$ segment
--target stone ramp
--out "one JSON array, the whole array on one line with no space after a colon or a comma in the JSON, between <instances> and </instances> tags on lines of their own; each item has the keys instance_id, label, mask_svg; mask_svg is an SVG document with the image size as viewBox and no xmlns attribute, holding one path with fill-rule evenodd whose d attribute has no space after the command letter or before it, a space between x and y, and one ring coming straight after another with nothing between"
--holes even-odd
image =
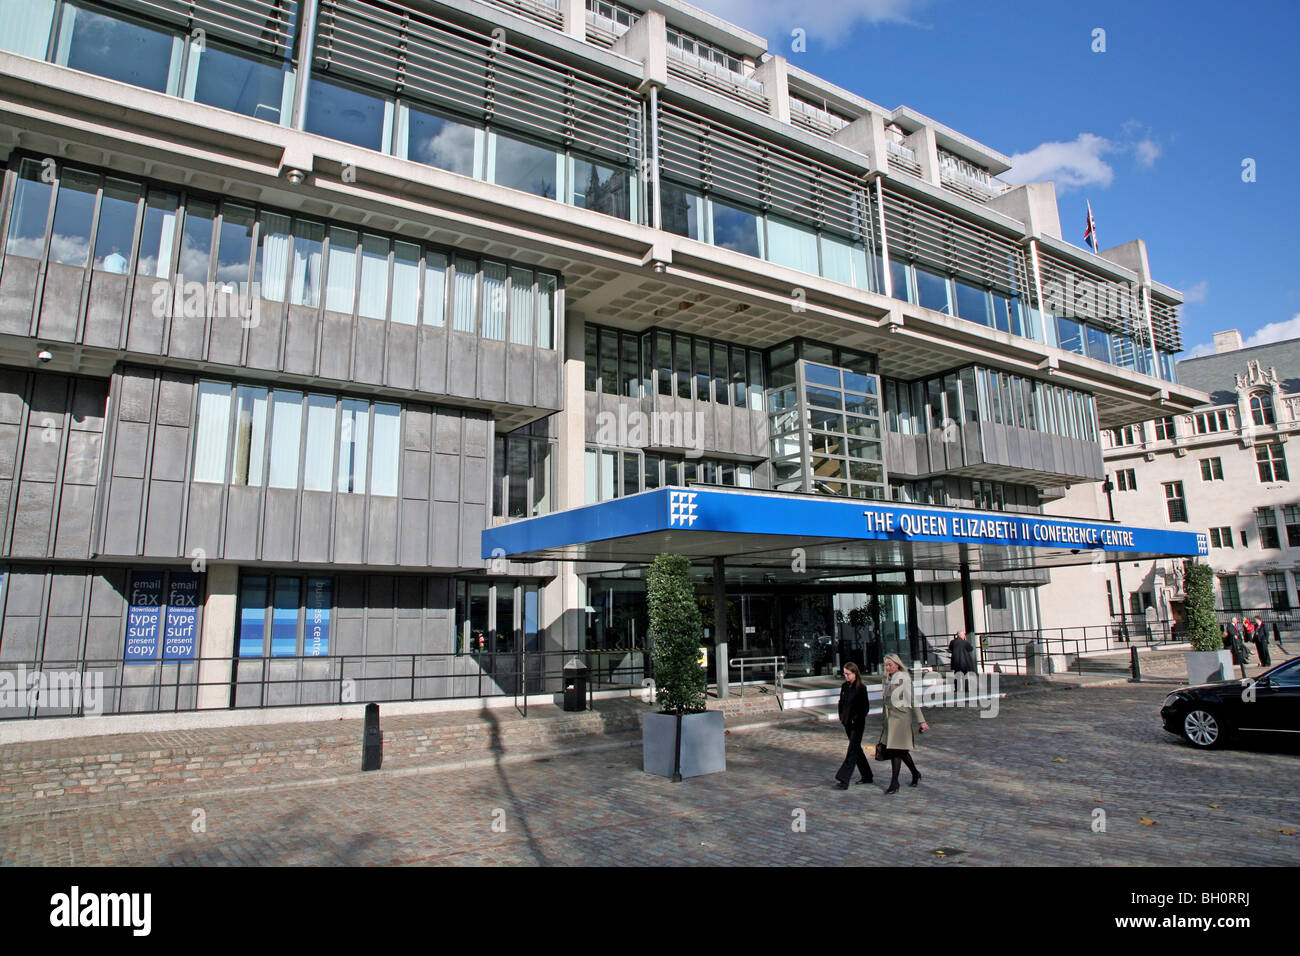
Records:
<instances>
[{"instance_id":1,"label":"stone ramp","mask_svg":"<svg viewBox=\"0 0 1300 956\"><path fill-rule=\"evenodd\" d=\"M0 815L39 812L42 808L97 805L143 796L182 796L196 792L321 779L360 774L364 722L360 705L357 718L309 723L284 723L67 738L0 745ZM640 717L653 708L635 697L596 701L593 710L568 714L556 705L531 705L526 718L514 707L384 717L381 705L381 727L384 739L383 770L456 765L495 759L526 759L609 745L629 746L639 741ZM753 694L708 704L727 713L728 726L744 726L782 718L775 695Z\"/></svg>"}]
</instances>

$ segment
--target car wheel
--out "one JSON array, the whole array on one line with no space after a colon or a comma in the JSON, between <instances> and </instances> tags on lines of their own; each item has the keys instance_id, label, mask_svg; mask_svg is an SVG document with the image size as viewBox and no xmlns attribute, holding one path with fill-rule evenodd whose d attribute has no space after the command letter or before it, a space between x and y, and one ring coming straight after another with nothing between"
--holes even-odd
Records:
<instances>
[{"instance_id":1,"label":"car wheel","mask_svg":"<svg viewBox=\"0 0 1300 956\"><path fill-rule=\"evenodd\" d=\"M1208 709L1191 709L1184 717L1182 723L1183 736L1191 744L1199 748L1207 749L1219 746L1222 742L1226 729L1216 714Z\"/></svg>"}]
</instances>

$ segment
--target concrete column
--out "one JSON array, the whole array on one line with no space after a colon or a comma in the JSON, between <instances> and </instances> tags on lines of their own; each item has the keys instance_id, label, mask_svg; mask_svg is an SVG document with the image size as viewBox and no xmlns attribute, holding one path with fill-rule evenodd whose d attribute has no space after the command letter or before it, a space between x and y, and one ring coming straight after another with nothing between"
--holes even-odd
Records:
<instances>
[{"instance_id":1,"label":"concrete column","mask_svg":"<svg viewBox=\"0 0 1300 956\"><path fill-rule=\"evenodd\" d=\"M1024 223L1027 237L1049 236L1058 239L1062 238L1058 207L1053 182L1023 184L989 200L986 204L988 208L1001 212Z\"/></svg>"},{"instance_id":2,"label":"concrete column","mask_svg":"<svg viewBox=\"0 0 1300 956\"><path fill-rule=\"evenodd\" d=\"M559 0L559 7L563 20L562 29L565 34L579 40L586 40L586 13L585 0Z\"/></svg>"},{"instance_id":3,"label":"concrete column","mask_svg":"<svg viewBox=\"0 0 1300 956\"><path fill-rule=\"evenodd\" d=\"M612 47L612 51L643 63L644 77L641 90L655 84L662 88L668 82L667 62L666 21L662 13L648 10Z\"/></svg>"},{"instance_id":4,"label":"concrete column","mask_svg":"<svg viewBox=\"0 0 1300 956\"><path fill-rule=\"evenodd\" d=\"M972 584L969 564L963 563L960 568L960 581L963 615L963 626L969 636L976 633L976 627L974 605L972 595Z\"/></svg>"},{"instance_id":5,"label":"concrete column","mask_svg":"<svg viewBox=\"0 0 1300 956\"><path fill-rule=\"evenodd\" d=\"M713 590L717 693L719 700L729 698L728 641L728 625L726 609L725 558L716 556L713 560Z\"/></svg>"},{"instance_id":6,"label":"concrete column","mask_svg":"<svg viewBox=\"0 0 1300 956\"><path fill-rule=\"evenodd\" d=\"M235 643L238 574L239 570L237 565L209 565L206 572L207 594L204 606L199 651L200 656L198 709L224 709L230 706L230 689Z\"/></svg>"},{"instance_id":7,"label":"concrete column","mask_svg":"<svg viewBox=\"0 0 1300 956\"><path fill-rule=\"evenodd\" d=\"M833 134L831 139L836 142L867 157L872 172L888 173L888 142L883 115L869 113L856 119Z\"/></svg>"},{"instance_id":8,"label":"concrete column","mask_svg":"<svg viewBox=\"0 0 1300 956\"><path fill-rule=\"evenodd\" d=\"M790 101L788 81L788 66L785 57L773 56L753 69L752 77L763 84L769 103L769 113L782 123L790 123Z\"/></svg>"},{"instance_id":9,"label":"concrete column","mask_svg":"<svg viewBox=\"0 0 1300 956\"><path fill-rule=\"evenodd\" d=\"M298 71L295 77L294 102L291 127L300 131L304 128L315 41L318 0L304 0L302 5L301 28L299 39Z\"/></svg>"},{"instance_id":10,"label":"concrete column","mask_svg":"<svg viewBox=\"0 0 1300 956\"><path fill-rule=\"evenodd\" d=\"M916 154L917 160L921 167L921 177L935 186L941 185L939 170L938 148L934 131L931 127L923 127L905 138L904 145L914 150Z\"/></svg>"}]
</instances>

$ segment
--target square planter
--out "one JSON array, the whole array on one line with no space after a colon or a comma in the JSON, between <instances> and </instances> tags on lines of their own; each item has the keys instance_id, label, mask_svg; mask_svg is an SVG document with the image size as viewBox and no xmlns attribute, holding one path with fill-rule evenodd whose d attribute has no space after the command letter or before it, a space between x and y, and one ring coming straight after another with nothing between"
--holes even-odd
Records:
<instances>
[{"instance_id":1,"label":"square planter","mask_svg":"<svg viewBox=\"0 0 1300 956\"><path fill-rule=\"evenodd\" d=\"M1233 679L1236 673L1236 666L1233 662L1231 650L1220 650L1218 651L1199 652L1191 651L1185 652L1189 686Z\"/></svg>"},{"instance_id":2,"label":"square planter","mask_svg":"<svg viewBox=\"0 0 1300 956\"><path fill-rule=\"evenodd\" d=\"M721 711L708 711L703 713L682 715L681 756L681 773L684 778L725 771L725 741L724 716ZM643 753L643 768L645 772L671 778L674 770L674 756L678 720L677 716L658 713L647 713L642 716Z\"/></svg>"}]
</instances>

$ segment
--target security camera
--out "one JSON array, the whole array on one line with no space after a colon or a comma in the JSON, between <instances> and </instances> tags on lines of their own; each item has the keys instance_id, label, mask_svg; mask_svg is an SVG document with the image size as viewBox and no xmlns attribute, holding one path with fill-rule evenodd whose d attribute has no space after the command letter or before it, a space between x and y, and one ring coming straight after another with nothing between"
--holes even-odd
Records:
<instances>
[{"instance_id":1,"label":"security camera","mask_svg":"<svg viewBox=\"0 0 1300 956\"><path fill-rule=\"evenodd\" d=\"M295 186L301 185L305 179L305 174L302 170L296 169L290 169L287 173L287 178L290 183Z\"/></svg>"},{"instance_id":2,"label":"security camera","mask_svg":"<svg viewBox=\"0 0 1300 956\"><path fill-rule=\"evenodd\" d=\"M38 360L43 363L48 363L53 359L53 355L49 350L43 349L37 353Z\"/></svg>"},{"instance_id":3,"label":"security camera","mask_svg":"<svg viewBox=\"0 0 1300 956\"><path fill-rule=\"evenodd\" d=\"M658 274L662 274L666 272L666 264L662 261L657 260L653 262L653 271Z\"/></svg>"}]
</instances>

